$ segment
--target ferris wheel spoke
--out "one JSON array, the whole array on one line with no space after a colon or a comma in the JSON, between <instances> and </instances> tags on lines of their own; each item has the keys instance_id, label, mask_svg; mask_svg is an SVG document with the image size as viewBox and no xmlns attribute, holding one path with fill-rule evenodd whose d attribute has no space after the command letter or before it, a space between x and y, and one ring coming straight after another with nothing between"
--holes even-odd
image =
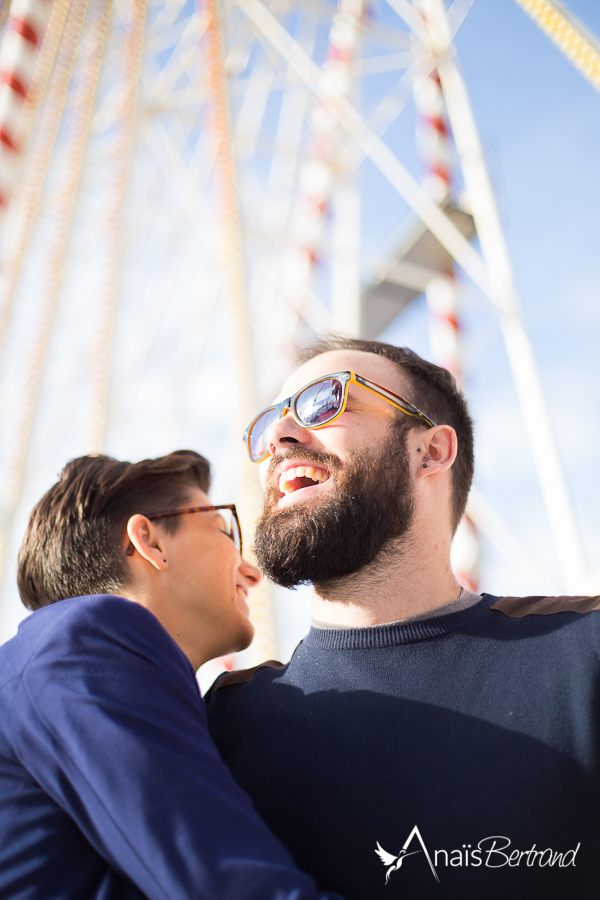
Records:
<instances>
[{"instance_id":1,"label":"ferris wheel spoke","mask_svg":"<svg viewBox=\"0 0 600 900\"><path fill-rule=\"evenodd\" d=\"M147 4L146 0L129 0L122 13L124 17L124 34L122 50L121 102L115 128L117 137L112 162L113 179L108 192L107 206L110 212L107 233L107 266L96 330L96 338L91 357L91 389L90 410L86 432L86 445L91 452L101 452L104 441L110 385L113 329L119 295L125 221L128 205L128 190L136 130L140 76L142 63Z\"/></svg>"},{"instance_id":2,"label":"ferris wheel spoke","mask_svg":"<svg viewBox=\"0 0 600 900\"><path fill-rule=\"evenodd\" d=\"M68 143L64 161L62 182L53 198L53 210L56 226L46 256L46 270L44 294L38 307L38 317L30 344L25 366L27 374L17 419L11 430L12 438L5 470L5 488L0 500L0 583L3 579L12 526L19 502L24 473L27 463L30 439L35 419L45 360L53 326L62 274L81 175L108 28L110 6L105 2L99 2L93 7L92 24L85 44L71 126L71 139Z\"/></svg>"},{"instance_id":3,"label":"ferris wheel spoke","mask_svg":"<svg viewBox=\"0 0 600 900\"><path fill-rule=\"evenodd\" d=\"M22 185L10 209L5 233L7 237L3 247L0 286L0 349L6 338L6 333L25 256L30 243L42 197L47 174L66 102L68 86L71 78L88 6L88 0L74 0L71 6L59 0L55 8L56 16L50 20L48 37L53 45L39 65L43 73L51 63L51 56L56 56L56 63L47 92L47 101L41 114L36 135L26 161L27 165ZM54 52L54 43L60 30L60 46ZM65 22L61 20L65 12ZM33 75L37 79L37 69Z\"/></svg>"}]
</instances>

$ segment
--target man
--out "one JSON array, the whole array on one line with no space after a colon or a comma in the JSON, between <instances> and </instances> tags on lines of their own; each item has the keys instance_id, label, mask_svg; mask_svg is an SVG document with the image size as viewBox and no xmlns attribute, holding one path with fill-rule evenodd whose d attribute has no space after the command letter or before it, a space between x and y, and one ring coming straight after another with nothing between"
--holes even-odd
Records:
<instances>
[{"instance_id":1,"label":"man","mask_svg":"<svg viewBox=\"0 0 600 900\"><path fill-rule=\"evenodd\" d=\"M22 599L34 613L22 624L16 637L0 648L0 897L7 900L142 900L319 900L313 881L295 868L288 854L259 820L247 796L234 783L209 738L194 671L207 659L248 646L253 633L245 597L261 576L241 555L241 535L234 506L212 506L208 498L209 466L205 459L192 451L180 451L158 459L132 464L102 456L74 459L33 511L20 553L18 578Z\"/></svg>"},{"instance_id":2,"label":"man","mask_svg":"<svg viewBox=\"0 0 600 900\"><path fill-rule=\"evenodd\" d=\"M339 339L318 343L284 385L277 401L252 422L245 436L252 460L260 463L267 498L255 539L259 565L275 582L291 587L308 581L314 584L314 626L286 666L271 662L253 671L226 673L213 687L208 705L209 725L223 758L260 813L301 866L326 887L357 898L536 900L598 897L600 837L599 797L600 597L502 598L463 592L450 568L450 543L466 504L473 471L472 427L466 405L450 374L406 350L375 342Z\"/></svg>"}]
</instances>

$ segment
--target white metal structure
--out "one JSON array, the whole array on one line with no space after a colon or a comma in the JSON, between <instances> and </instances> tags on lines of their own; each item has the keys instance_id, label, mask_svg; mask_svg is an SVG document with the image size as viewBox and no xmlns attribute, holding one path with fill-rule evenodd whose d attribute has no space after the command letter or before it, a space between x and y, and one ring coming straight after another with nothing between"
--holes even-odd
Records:
<instances>
[{"instance_id":1,"label":"white metal structure","mask_svg":"<svg viewBox=\"0 0 600 900\"><path fill-rule=\"evenodd\" d=\"M68 457L99 450L134 459L192 445L216 462L215 497L239 499L248 533L260 501L254 469L243 460L240 432L256 408L270 400L293 362L294 348L330 328L357 335L369 307L361 309L360 290L395 249L391 244L377 254L363 246L365 223L378 214L372 191L373 178L387 185L386 203L397 222L411 214L421 220L498 316L532 445L546 448L534 456L561 567L561 587L572 592L585 591L585 564L530 345L523 323L499 216L469 98L452 42L471 4L457 0L447 12L442 0L379 0L366 10L360 0L269 0L147 0L55 0L54 51L21 182L15 188L2 233L0 264L0 331L4 341L0 366L0 560L4 578L0 617L1 636L10 635L20 615L14 589L14 559L27 512ZM474 218L482 253L472 245L422 184L414 149L413 93L437 70L455 144L457 189ZM474 492L470 517L517 568L540 567L490 503ZM260 633L253 659L277 652L270 597L264 592L254 610Z\"/></svg>"}]
</instances>

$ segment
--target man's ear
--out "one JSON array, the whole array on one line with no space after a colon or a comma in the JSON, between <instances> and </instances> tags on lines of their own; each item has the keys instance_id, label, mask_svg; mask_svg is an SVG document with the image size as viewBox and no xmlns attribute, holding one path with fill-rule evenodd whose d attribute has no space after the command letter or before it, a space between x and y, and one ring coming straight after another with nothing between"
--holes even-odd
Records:
<instances>
[{"instance_id":1,"label":"man's ear","mask_svg":"<svg viewBox=\"0 0 600 900\"><path fill-rule=\"evenodd\" d=\"M422 461L421 467L429 470L424 475L448 470L452 466L457 454L458 443L456 433L453 427L448 425L439 425L429 430L421 439L425 451Z\"/></svg>"},{"instance_id":2,"label":"man's ear","mask_svg":"<svg viewBox=\"0 0 600 900\"><path fill-rule=\"evenodd\" d=\"M140 556L158 570L168 569L168 562L163 532L152 522L146 517L140 514L134 514L127 523L127 534L131 543Z\"/></svg>"}]
</instances>

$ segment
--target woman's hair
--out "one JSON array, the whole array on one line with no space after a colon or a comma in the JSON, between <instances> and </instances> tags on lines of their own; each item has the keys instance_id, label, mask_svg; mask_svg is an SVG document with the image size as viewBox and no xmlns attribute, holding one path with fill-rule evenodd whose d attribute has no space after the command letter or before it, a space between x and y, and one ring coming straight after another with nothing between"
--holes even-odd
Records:
<instances>
[{"instance_id":1,"label":"woman's hair","mask_svg":"<svg viewBox=\"0 0 600 900\"><path fill-rule=\"evenodd\" d=\"M194 451L180 450L158 458L132 463L101 455L80 457L69 462L62 471L59 480L33 508L19 553L17 581L22 602L30 611L70 597L104 593L118 593L128 584L128 570L125 559L127 522L133 514L149 515L185 505L193 488L208 491L210 480L210 465L206 459ZM168 531L176 531L180 521L178 517L168 517L159 524Z\"/></svg>"}]
</instances>

